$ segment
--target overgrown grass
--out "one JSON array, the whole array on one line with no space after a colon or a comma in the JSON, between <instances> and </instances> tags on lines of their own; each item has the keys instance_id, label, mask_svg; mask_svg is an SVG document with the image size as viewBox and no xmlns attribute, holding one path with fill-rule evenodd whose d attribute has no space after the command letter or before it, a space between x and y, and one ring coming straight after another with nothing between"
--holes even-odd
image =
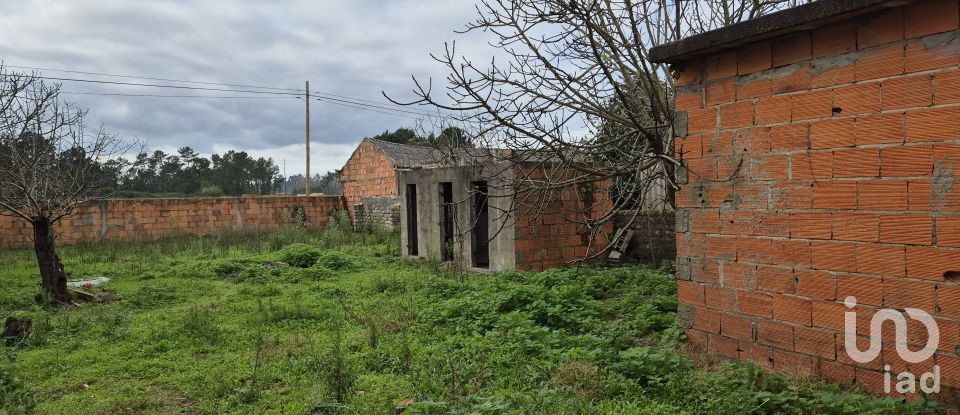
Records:
<instances>
[{"instance_id":1,"label":"overgrown grass","mask_svg":"<svg viewBox=\"0 0 960 415\"><path fill-rule=\"evenodd\" d=\"M448 274L438 267L397 259L396 237L384 233L352 234L343 223L319 234L290 228L264 236L228 235L216 238L184 238L153 243L64 248L62 255L74 277L106 275L122 301L57 309L33 306L38 274L31 252L0 252L0 308L4 316L16 312L34 317L32 334L3 349L0 365L0 402L8 413L78 414L149 414L172 413L393 414L402 400L408 414L498 414L871 413L914 413L935 411L921 400L909 404L872 397L808 381L799 382L766 375L753 365L723 364L707 370L686 356L681 333L674 325L675 285L668 277L650 268L555 270L540 273Z\"/></svg>"}]
</instances>

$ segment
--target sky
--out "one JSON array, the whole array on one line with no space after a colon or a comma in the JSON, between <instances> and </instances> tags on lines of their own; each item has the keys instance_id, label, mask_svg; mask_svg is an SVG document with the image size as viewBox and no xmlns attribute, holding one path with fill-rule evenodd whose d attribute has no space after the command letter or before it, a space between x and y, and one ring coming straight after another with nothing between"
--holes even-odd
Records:
<instances>
[{"instance_id":1,"label":"sky","mask_svg":"<svg viewBox=\"0 0 960 415\"><path fill-rule=\"evenodd\" d=\"M444 42L456 40L458 51L472 59L489 59L492 52L481 36L454 33L475 16L474 0L230 0L179 1L167 0L21 0L0 2L0 60L11 70L24 71L15 66L285 88L302 88L307 79L313 91L386 103L381 90L399 99L413 99L411 75L424 79L432 77L435 86L444 85L444 67L430 58L429 54L443 52ZM154 88L62 81L63 98L89 110L88 125L102 125L108 131L145 143L146 148L175 152L178 147L190 146L204 155L242 149L255 156L270 157L290 175L304 172L304 101L291 97L244 93ZM405 126L416 126L414 119L314 101L311 105L311 173L319 173L340 168L363 137ZM41 76L51 77L174 85L170 82L110 77L43 70ZM207 96L184 98L88 95L84 93L179 95ZM215 98L230 95L258 98L229 99ZM429 111L429 106L407 110Z\"/></svg>"}]
</instances>

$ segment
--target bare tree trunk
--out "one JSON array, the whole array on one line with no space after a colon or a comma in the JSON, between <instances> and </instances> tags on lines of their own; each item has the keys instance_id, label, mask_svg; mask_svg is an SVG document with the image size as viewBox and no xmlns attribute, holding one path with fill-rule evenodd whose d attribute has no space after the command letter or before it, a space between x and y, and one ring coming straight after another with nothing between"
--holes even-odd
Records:
<instances>
[{"instance_id":1,"label":"bare tree trunk","mask_svg":"<svg viewBox=\"0 0 960 415\"><path fill-rule=\"evenodd\" d=\"M41 275L42 284L42 289L44 293L49 295L55 300L62 303L70 303L71 297L67 289L67 280L63 265L60 260L55 251L54 236L52 226L49 220L43 219L33 223L34 233L34 247L38 262Z\"/></svg>"}]
</instances>

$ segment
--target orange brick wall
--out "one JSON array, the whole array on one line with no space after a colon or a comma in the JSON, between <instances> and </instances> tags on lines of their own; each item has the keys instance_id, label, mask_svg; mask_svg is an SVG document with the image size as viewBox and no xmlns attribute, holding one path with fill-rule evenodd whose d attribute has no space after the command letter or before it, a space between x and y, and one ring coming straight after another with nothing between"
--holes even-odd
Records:
<instances>
[{"instance_id":1,"label":"orange brick wall","mask_svg":"<svg viewBox=\"0 0 960 415\"><path fill-rule=\"evenodd\" d=\"M261 197L182 199L110 200L92 203L80 208L77 214L62 220L56 228L59 244L71 244L79 242L150 240L178 234L191 234L198 235L213 234L227 230L267 230L295 221L296 208L302 208L310 229L319 229L325 226L332 212L343 207L343 199L337 196L304 197ZM0 249L26 248L32 246L32 228L22 219L0 215Z\"/></svg>"},{"instance_id":2,"label":"orange brick wall","mask_svg":"<svg viewBox=\"0 0 960 415\"><path fill-rule=\"evenodd\" d=\"M552 192L547 196L519 191L517 197L516 219L514 229L515 234L516 270L538 271L567 265L573 261L583 259L588 251L593 254L605 249L613 226L609 223L604 224L590 245L591 240L589 232L584 226L576 223L585 219L585 205L577 188L573 186ZM590 212L592 218L598 218L609 211L610 203L607 193L607 185L600 183L593 187L593 202ZM539 168L531 171L522 167L516 167L514 174L516 178L527 177L534 180L542 178L542 172ZM542 197L547 197L549 201L542 203L535 202Z\"/></svg>"},{"instance_id":3,"label":"orange brick wall","mask_svg":"<svg viewBox=\"0 0 960 415\"><path fill-rule=\"evenodd\" d=\"M857 296L860 340L866 344L870 318L879 307L922 309L936 317L942 337L936 357L945 387L960 387L960 359L954 351L960 341L960 281L945 277L946 271L960 271L960 97L960 13L957 0L928 0L745 46L687 63L678 79L677 110L688 112L687 136L676 139L676 151L688 167L688 182L678 194L678 241L679 317L693 344L730 358L755 361L776 371L817 372L836 382L857 383L882 392L882 367L886 363L899 373L908 367L889 346L873 364L857 365L844 352L844 297ZM928 371L933 361L909 366L916 373ZM885 327L885 340L893 340L893 327Z\"/></svg>"},{"instance_id":4,"label":"orange brick wall","mask_svg":"<svg viewBox=\"0 0 960 415\"><path fill-rule=\"evenodd\" d=\"M343 192L350 215L354 217L354 206L362 203L362 197L379 196L398 196L396 171L392 161L385 156L374 146L365 140L358 147L344 166L341 172L341 181L343 185Z\"/></svg>"}]
</instances>

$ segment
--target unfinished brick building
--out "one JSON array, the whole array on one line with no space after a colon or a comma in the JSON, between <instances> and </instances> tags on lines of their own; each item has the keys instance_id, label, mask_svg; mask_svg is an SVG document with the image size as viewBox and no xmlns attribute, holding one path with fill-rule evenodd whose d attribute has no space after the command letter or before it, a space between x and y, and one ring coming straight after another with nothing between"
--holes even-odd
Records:
<instances>
[{"instance_id":1,"label":"unfinished brick building","mask_svg":"<svg viewBox=\"0 0 960 415\"><path fill-rule=\"evenodd\" d=\"M399 198L397 179L398 172L407 169L427 166L435 163L438 155L436 150L429 147L401 144L366 138L361 142L341 170L341 181L343 185L343 194L351 218L355 225L366 223L376 223L391 228L397 224L399 219Z\"/></svg>"},{"instance_id":2,"label":"unfinished brick building","mask_svg":"<svg viewBox=\"0 0 960 415\"><path fill-rule=\"evenodd\" d=\"M686 114L686 134L676 139L676 152L686 165L688 182L678 195L678 240L679 318L693 344L729 358L755 361L772 370L814 372L837 382L856 383L882 393L885 364L894 372L927 372L939 364L944 387L960 387L960 195L956 177L960 159L960 0L889 1L875 0L824 0L663 45L651 51L652 60L670 63L678 72L677 112ZM884 327L882 355L870 363L855 363L844 350L845 311L857 311L857 339L861 349L867 349L870 317L880 308L905 309L909 306L934 315L941 335L937 353L926 362L906 364L894 349L892 325ZM910 345L915 351L926 343L926 330L914 320L909 320ZM858 304L851 310L842 301L855 295Z\"/></svg>"}]
</instances>

